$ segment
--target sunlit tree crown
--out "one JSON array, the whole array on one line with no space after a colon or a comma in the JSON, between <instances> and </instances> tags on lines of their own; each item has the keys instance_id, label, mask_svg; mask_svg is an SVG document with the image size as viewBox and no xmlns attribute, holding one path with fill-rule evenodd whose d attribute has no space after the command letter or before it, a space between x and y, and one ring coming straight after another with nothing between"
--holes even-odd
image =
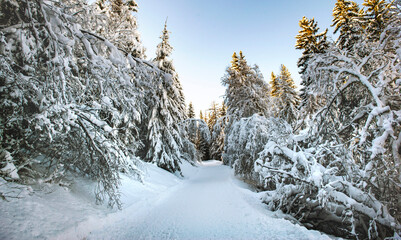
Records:
<instances>
[{"instance_id":1,"label":"sunlit tree crown","mask_svg":"<svg viewBox=\"0 0 401 240\"><path fill-rule=\"evenodd\" d=\"M235 51L232 56L231 65L231 69L233 70L237 70L238 72L238 57Z\"/></svg>"},{"instance_id":2,"label":"sunlit tree crown","mask_svg":"<svg viewBox=\"0 0 401 240\"><path fill-rule=\"evenodd\" d=\"M342 0L337 0L337 1L333 10L333 22L332 26L336 27L335 28L334 33L341 32L337 40L337 44L341 49L345 48L349 49L353 47L355 43L362 33L363 27L363 21L360 20L364 17L364 12L359 8L358 4L352 1Z\"/></svg>"},{"instance_id":3,"label":"sunlit tree crown","mask_svg":"<svg viewBox=\"0 0 401 240\"><path fill-rule=\"evenodd\" d=\"M360 11L359 7L356 3L352 1L342 0L337 0L337 1L333 10L333 22L332 26L336 27L335 28L334 33L338 33L338 30L342 29L342 32L346 30L341 28L346 28L352 27L352 22L354 18L359 16L360 15Z\"/></svg>"},{"instance_id":4,"label":"sunlit tree crown","mask_svg":"<svg viewBox=\"0 0 401 240\"><path fill-rule=\"evenodd\" d=\"M327 29L323 32L322 33L318 33L319 29L317 26L317 24L313 18L309 20L305 16L300 20L299 25L301 29L296 37L297 40L295 45L296 49L302 49L307 53L315 53L322 52L327 46L327 42L326 35L328 30Z\"/></svg>"},{"instance_id":5,"label":"sunlit tree crown","mask_svg":"<svg viewBox=\"0 0 401 240\"><path fill-rule=\"evenodd\" d=\"M278 81L278 78L277 77L274 73L273 71L271 74L271 79L270 83L271 87L271 94L274 98L275 97L279 96Z\"/></svg>"},{"instance_id":6,"label":"sunlit tree crown","mask_svg":"<svg viewBox=\"0 0 401 240\"><path fill-rule=\"evenodd\" d=\"M367 29L368 33L372 38L377 39L380 35L383 30L384 30L386 23L390 20L392 16L392 12L390 11L392 7L392 4L387 2L384 0L365 0L363 4L367 9L366 10L365 18L367 19Z\"/></svg>"}]
</instances>

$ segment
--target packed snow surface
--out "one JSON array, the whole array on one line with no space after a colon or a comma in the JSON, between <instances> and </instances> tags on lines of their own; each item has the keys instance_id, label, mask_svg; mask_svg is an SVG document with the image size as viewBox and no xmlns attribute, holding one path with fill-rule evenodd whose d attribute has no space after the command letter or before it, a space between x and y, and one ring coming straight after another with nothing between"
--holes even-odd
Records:
<instances>
[{"instance_id":1,"label":"packed snow surface","mask_svg":"<svg viewBox=\"0 0 401 240\"><path fill-rule=\"evenodd\" d=\"M37 208L33 211L41 216L36 223L31 223L36 226L31 236L28 231L30 222L35 220L34 216L28 216L24 219L0 219L3 226L0 230L0 236L9 239L27 238L56 239L331 239L319 232L308 230L287 220L275 218L275 214L267 210L264 204L260 202L258 194L252 191L243 183L233 176L232 169L216 161L208 161L196 168L187 165L183 167L185 178L181 179L152 165L147 165L147 176L142 184L127 178L123 179L123 184L122 188L124 207L122 211L112 211L101 208L94 209L92 204L83 204L81 199L81 206L70 206L66 208L51 209L55 204L44 203L40 205L31 195L25 199L32 200ZM29 214L29 212L17 214L18 209L7 209L15 215ZM8 203L3 202L0 206L3 214ZM24 211L25 202L21 202L20 211ZM44 201L56 201L53 197ZM13 226L16 221L20 221L19 225ZM50 214L51 210L60 212ZM64 200L72 201L72 197ZM41 221L45 223L41 229ZM68 202L58 199L68 205ZM64 215L63 210L69 211ZM4 223L10 224L7 228ZM78 204L76 199L73 203Z\"/></svg>"}]
</instances>

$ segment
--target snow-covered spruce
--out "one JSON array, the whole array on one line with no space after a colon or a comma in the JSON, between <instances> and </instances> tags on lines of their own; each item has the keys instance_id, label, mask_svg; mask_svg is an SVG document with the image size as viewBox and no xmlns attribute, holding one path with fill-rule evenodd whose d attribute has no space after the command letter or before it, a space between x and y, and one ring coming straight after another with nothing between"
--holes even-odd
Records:
<instances>
[{"instance_id":1,"label":"snow-covered spruce","mask_svg":"<svg viewBox=\"0 0 401 240\"><path fill-rule=\"evenodd\" d=\"M227 121L227 117L225 116L221 116L223 117L218 118L215 123L212 129L211 138L211 146L210 150L211 158L214 159L218 160L222 160L222 156L224 149L225 133L225 129Z\"/></svg>"},{"instance_id":2,"label":"snow-covered spruce","mask_svg":"<svg viewBox=\"0 0 401 240\"><path fill-rule=\"evenodd\" d=\"M183 122L182 125L186 132L187 132L189 140L195 145L197 152L197 159L201 161L202 160L210 160L210 149L211 139L210 132L208 126L204 120L200 119L195 119L191 118L193 119L188 119Z\"/></svg>"},{"instance_id":3,"label":"snow-covered spruce","mask_svg":"<svg viewBox=\"0 0 401 240\"><path fill-rule=\"evenodd\" d=\"M154 163L160 167L172 172L180 172L180 164L182 159L192 162L197 160L195 147L188 139L186 131L180 125L186 118L186 109L185 100L181 84L172 62L172 60L168 58L172 52L172 48L168 41L169 37L166 24L161 36L162 42L157 46L156 57L153 62L164 75L156 74L143 88L146 97L144 103L148 108L142 116L142 124L141 131L145 133L143 140L143 146L139 152L140 156L146 161Z\"/></svg>"},{"instance_id":4,"label":"snow-covered spruce","mask_svg":"<svg viewBox=\"0 0 401 240\"><path fill-rule=\"evenodd\" d=\"M300 99L296 90L295 89L295 84L288 69L283 65L281 65L280 73L277 77L273 72L272 74L271 87L272 89L271 94L274 107L272 109L274 112L274 116L283 119L289 123L293 126L295 126L298 118L298 111L297 106L299 105Z\"/></svg>"},{"instance_id":5,"label":"snow-covered spruce","mask_svg":"<svg viewBox=\"0 0 401 240\"><path fill-rule=\"evenodd\" d=\"M261 114L265 116L269 116L268 110L271 105L270 92L270 87L265 81L257 65L250 67L241 51L238 57L234 51L232 58L231 67L226 68L226 74L222 78L222 84L227 87L224 97L224 102L227 107L227 114L229 125L243 117L249 117L257 113Z\"/></svg>"},{"instance_id":6,"label":"snow-covered spruce","mask_svg":"<svg viewBox=\"0 0 401 240\"><path fill-rule=\"evenodd\" d=\"M236 174L248 182L250 182L254 185L259 187L259 176L254 169L254 163L260 153L264 148L265 144L270 140L278 138L275 134L280 133L278 136L283 138L282 142L286 140L284 133L290 134L292 130L290 126L283 120L278 118L267 118L256 114L248 118L243 118L233 124L229 133L226 137L225 150L223 157L224 163L234 168Z\"/></svg>"}]
</instances>

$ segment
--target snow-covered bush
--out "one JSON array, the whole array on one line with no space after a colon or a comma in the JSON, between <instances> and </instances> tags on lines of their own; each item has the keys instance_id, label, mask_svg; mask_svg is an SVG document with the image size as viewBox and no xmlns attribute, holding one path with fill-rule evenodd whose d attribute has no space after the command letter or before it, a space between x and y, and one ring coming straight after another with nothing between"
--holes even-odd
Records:
<instances>
[{"instance_id":1,"label":"snow-covered bush","mask_svg":"<svg viewBox=\"0 0 401 240\"><path fill-rule=\"evenodd\" d=\"M277 139L277 141L285 141L285 135L291 133L292 129L285 121L277 118L268 118L256 114L248 118L243 118L238 121L234 122L230 132L226 137L225 147L225 151L223 155L223 162L228 165L234 167L235 173L248 181L255 183L258 185L259 179L254 170L254 163L255 161L267 142L272 139Z\"/></svg>"},{"instance_id":2,"label":"snow-covered bush","mask_svg":"<svg viewBox=\"0 0 401 240\"><path fill-rule=\"evenodd\" d=\"M318 126L303 130L301 135L294 136L288 123L278 118L266 118L262 116L255 115L249 118L243 118L234 123L225 143L226 152L222 155L225 163L233 167L237 175L260 189L267 190L263 200L271 210L279 210L291 215L305 226L323 231L331 234L348 238L381 238L392 235L392 230L401 231L401 226L391 211L389 203L381 201L374 193L366 190L369 183L365 182L366 176L370 174L372 168L361 168L354 160L352 154L334 133L319 136L315 131Z\"/></svg>"},{"instance_id":3,"label":"snow-covered bush","mask_svg":"<svg viewBox=\"0 0 401 240\"><path fill-rule=\"evenodd\" d=\"M335 235L350 238L381 238L392 235L392 230L400 230L401 226L394 217L394 213L391 214L390 203L381 201L372 192L365 190L368 183L363 180L371 169L363 169L354 162L353 156L333 133L325 135L325 141L318 135L306 130L301 135L295 136L290 133L283 134L279 131L272 129L276 136L282 136L280 141L270 138L255 163L255 171L260 175L260 185L267 191L263 200L271 210L279 210L291 215L306 226L311 228L320 230Z\"/></svg>"},{"instance_id":4,"label":"snow-covered bush","mask_svg":"<svg viewBox=\"0 0 401 240\"><path fill-rule=\"evenodd\" d=\"M400 230L401 226L389 212L388 208L371 193L364 191L361 182L356 180L363 178L364 172L355 165L343 145L334 145L333 142L319 145L314 148L301 149L293 139L293 144L284 145L272 141L268 142L255 163L255 169L260 175L265 188L269 191L264 198L264 202L273 210L281 210L285 213L290 214L306 226L339 236L350 238L380 238L391 235L391 230ZM326 161L329 157L330 161Z\"/></svg>"}]
</instances>

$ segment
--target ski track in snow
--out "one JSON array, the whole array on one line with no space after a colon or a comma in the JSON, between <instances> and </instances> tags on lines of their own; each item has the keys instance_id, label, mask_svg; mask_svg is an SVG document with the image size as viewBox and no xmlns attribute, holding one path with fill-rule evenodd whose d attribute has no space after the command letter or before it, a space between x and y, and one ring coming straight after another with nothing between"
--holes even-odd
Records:
<instances>
[{"instance_id":1,"label":"ski track in snow","mask_svg":"<svg viewBox=\"0 0 401 240\"><path fill-rule=\"evenodd\" d=\"M71 236L80 232L76 237L90 239L331 239L317 231L311 231L283 219L273 218L271 213L249 189L233 176L232 169L216 161L208 161L198 168L196 173L183 182L159 195L157 200L151 199L138 205L134 204L122 211L110 214L104 219L92 219L73 229L73 232L61 234L57 239L71 239ZM85 229L92 228L94 225L98 225L85 236Z\"/></svg>"}]
</instances>

